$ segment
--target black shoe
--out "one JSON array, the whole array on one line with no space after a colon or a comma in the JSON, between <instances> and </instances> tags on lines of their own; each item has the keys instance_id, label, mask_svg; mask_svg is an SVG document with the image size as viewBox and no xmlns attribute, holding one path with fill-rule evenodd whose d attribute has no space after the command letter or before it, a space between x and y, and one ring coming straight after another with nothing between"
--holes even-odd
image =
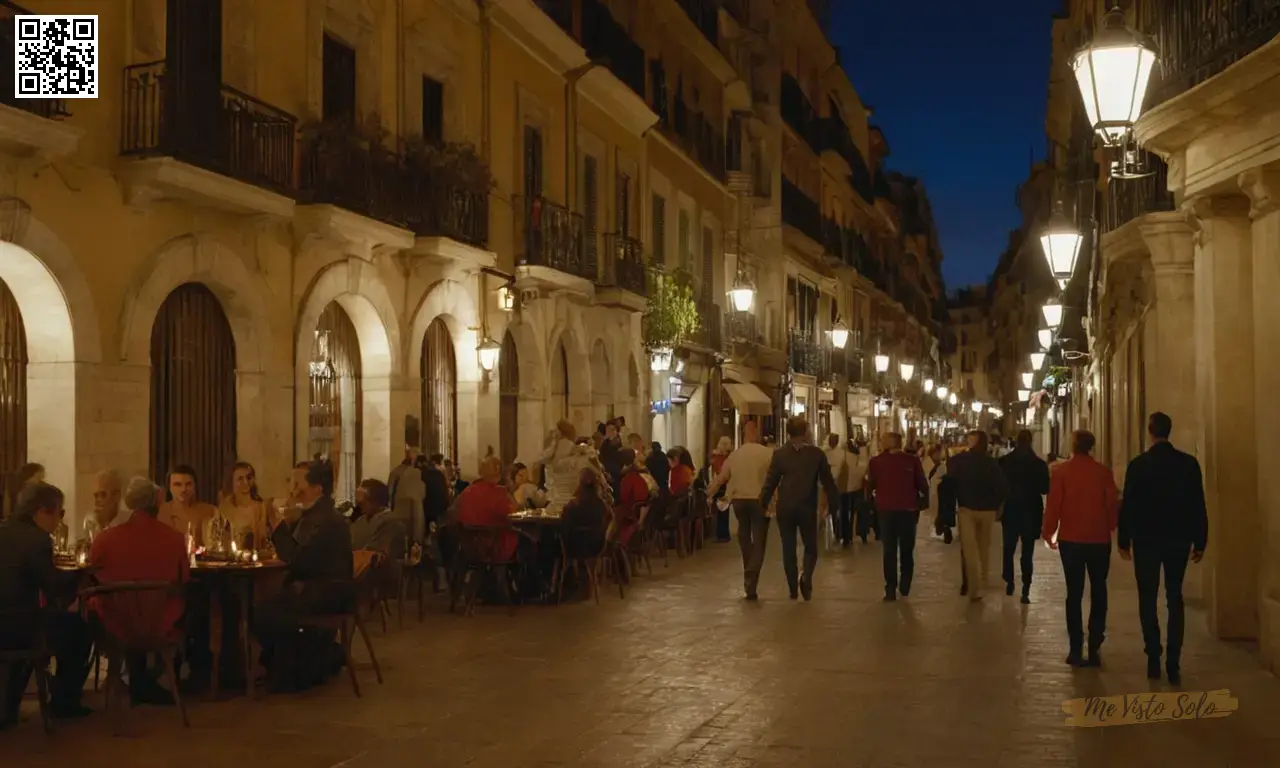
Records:
<instances>
[{"instance_id":1,"label":"black shoe","mask_svg":"<svg viewBox=\"0 0 1280 768\"><path fill-rule=\"evenodd\" d=\"M1073 667L1079 667L1083 666L1082 655L1080 650L1071 650L1065 660L1066 664Z\"/></svg>"},{"instance_id":2,"label":"black shoe","mask_svg":"<svg viewBox=\"0 0 1280 768\"><path fill-rule=\"evenodd\" d=\"M1020 599L1021 604L1027 605L1031 603L1030 599L1028 594L1024 592Z\"/></svg>"},{"instance_id":3,"label":"black shoe","mask_svg":"<svg viewBox=\"0 0 1280 768\"><path fill-rule=\"evenodd\" d=\"M904 584L900 586L899 591L901 596L905 597L909 596L910 590L910 584Z\"/></svg>"},{"instance_id":4,"label":"black shoe","mask_svg":"<svg viewBox=\"0 0 1280 768\"><path fill-rule=\"evenodd\" d=\"M795 587L790 587L789 597L792 601L798 599L799 595L798 589Z\"/></svg>"},{"instance_id":5,"label":"black shoe","mask_svg":"<svg viewBox=\"0 0 1280 768\"><path fill-rule=\"evenodd\" d=\"M1013 582L1006 582L1006 595L1011 597L1014 593L1014 586Z\"/></svg>"},{"instance_id":6,"label":"black shoe","mask_svg":"<svg viewBox=\"0 0 1280 768\"><path fill-rule=\"evenodd\" d=\"M952 532L949 528L944 530L943 537L944 543L949 544L953 543L953 536Z\"/></svg>"},{"instance_id":7,"label":"black shoe","mask_svg":"<svg viewBox=\"0 0 1280 768\"><path fill-rule=\"evenodd\" d=\"M1159 657L1149 657L1147 665L1147 678L1151 680L1159 680L1161 677L1161 662Z\"/></svg>"},{"instance_id":8,"label":"black shoe","mask_svg":"<svg viewBox=\"0 0 1280 768\"><path fill-rule=\"evenodd\" d=\"M758 595L755 591L746 593L745 598L748 601L758 601Z\"/></svg>"},{"instance_id":9,"label":"black shoe","mask_svg":"<svg viewBox=\"0 0 1280 768\"><path fill-rule=\"evenodd\" d=\"M809 601L812 599L813 587L812 582L810 578L803 578L800 582L799 586L801 595L805 601Z\"/></svg>"},{"instance_id":10,"label":"black shoe","mask_svg":"<svg viewBox=\"0 0 1280 768\"><path fill-rule=\"evenodd\" d=\"M896 601L897 597L897 593L896 589L891 587L887 587L885 591L884 601Z\"/></svg>"},{"instance_id":11,"label":"black shoe","mask_svg":"<svg viewBox=\"0 0 1280 768\"><path fill-rule=\"evenodd\" d=\"M1097 668L1102 667L1102 662L1099 651L1095 649L1090 649L1088 656L1082 663L1082 667Z\"/></svg>"},{"instance_id":12,"label":"black shoe","mask_svg":"<svg viewBox=\"0 0 1280 768\"><path fill-rule=\"evenodd\" d=\"M50 708L50 715L56 719L74 719L84 717L93 713L93 710L79 703L69 704L51 703Z\"/></svg>"},{"instance_id":13,"label":"black shoe","mask_svg":"<svg viewBox=\"0 0 1280 768\"><path fill-rule=\"evenodd\" d=\"M1169 665L1167 668L1167 677L1170 684L1177 686L1181 684L1181 675L1179 666L1175 665Z\"/></svg>"}]
</instances>

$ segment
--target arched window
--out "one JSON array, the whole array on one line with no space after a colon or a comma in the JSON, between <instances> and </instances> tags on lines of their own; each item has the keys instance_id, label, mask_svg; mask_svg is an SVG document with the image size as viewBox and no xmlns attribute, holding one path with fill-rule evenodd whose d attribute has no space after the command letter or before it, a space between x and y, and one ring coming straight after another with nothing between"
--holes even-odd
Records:
<instances>
[{"instance_id":1,"label":"arched window","mask_svg":"<svg viewBox=\"0 0 1280 768\"><path fill-rule=\"evenodd\" d=\"M427 454L439 453L456 462L458 458L457 445L457 368L453 341L446 324L440 317L431 322L424 337L421 358L423 430L423 449Z\"/></svg>"},{"instance_id":2,"label":"arched window","mask_svg":"<svg viewBox=\"0 0 1280 768\"><path fill-rule=\"evenodd\" d=\"M27 462L27 356L26 335L21 313L15 298L3 281L0 281L0 487L10 474Z\"/></svg>"},{"instance_id":3,"label":"arched window","mask_svg":"<svg viewBox=\"0 0 1280 768\"><path fill-rule=\"evenodd\" d=\"M216 503L222 475L237 458L236 435L236 356L234 338L219 300L204 284L187 282L174 290L161 305L153 326L151 341L150 460L152 476L161 484L171 468L179 463L191 466L197 474L197 496L201 501Z\"/></svg>"},{"instance_id":4,"label":"arched window","mask_svg":"<svg viewBox=\"0 0 1280 768\"><path fill-rule=\"evenodd\" d=\"M353 499L361 478L362 466L362 383L361 354L356 330L346 311L336 302L330 302L317 321L310 362L310 394L308 458L319 456L330 459L335 464L334 497L342 500Z\"/></svg>"}]
</instances>

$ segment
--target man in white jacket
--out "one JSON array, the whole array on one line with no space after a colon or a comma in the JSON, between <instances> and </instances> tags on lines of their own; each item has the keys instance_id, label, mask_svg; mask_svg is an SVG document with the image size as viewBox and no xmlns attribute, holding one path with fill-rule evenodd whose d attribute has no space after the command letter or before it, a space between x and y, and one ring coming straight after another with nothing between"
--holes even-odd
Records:
<instances>
[{"instance_id":1,"label":"man in white jacket","mask_svg":"<svg viewBox=\"0 0 1280 768\"><path fill-rule=\"evenodd\" d=\"M720 486L727 484L725 497L729 500L738 522L738 537L744 566L744 588L746 600L757 600L757 586L766 548L770 514L761 506L760 497L775 450L760 445L758 425L752 420L744 427L744 443L730 454L724 462L720 474L713 480L706 493L708 499L713 499Z\"/></svg>"}]
</instances>

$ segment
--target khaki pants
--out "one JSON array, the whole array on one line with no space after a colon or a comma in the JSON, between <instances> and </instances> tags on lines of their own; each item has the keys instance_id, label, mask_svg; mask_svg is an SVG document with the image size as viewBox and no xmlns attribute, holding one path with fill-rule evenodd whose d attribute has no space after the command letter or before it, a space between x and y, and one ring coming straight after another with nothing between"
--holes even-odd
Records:
<instances>
[{"instance_id":1,"label":"khaki pants","mask_svg":"<svg viewBox=\"0 0 1280 768\"><path fill-rule=\"evenodd\" d=\"M968 581L970 598L975 600L980 597L988 579L992 532L997 516L996 510L974 510L959 506L957 513L960 537Z\"/></svg>"}]
</instances>

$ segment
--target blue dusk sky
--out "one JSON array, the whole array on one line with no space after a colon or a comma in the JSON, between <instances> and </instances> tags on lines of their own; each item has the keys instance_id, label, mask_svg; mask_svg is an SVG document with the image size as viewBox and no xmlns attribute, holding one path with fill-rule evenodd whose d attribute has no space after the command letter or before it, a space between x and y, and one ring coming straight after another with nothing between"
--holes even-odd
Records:
<instances>
[{"instance_id":1,"label":"blue dusk sky","mask_svg":"<svg viewBox=\"0 0 1280 768\"><path fill-rule=\"evenodd\" d=\"M1026 0L986 6L943 0L888 2L884 0L832 0L831 38L861 99L875 111L870 121L884 130L891 149L887 167L922 179L928 192L941 239L944 277L949 289L988 279L1011 230L1020 223L1014 194L1033 160L1045 157L1044 113L1050 56L1052 14L1061 8L1061 0Z\"/></svg>"}]
</instances>

